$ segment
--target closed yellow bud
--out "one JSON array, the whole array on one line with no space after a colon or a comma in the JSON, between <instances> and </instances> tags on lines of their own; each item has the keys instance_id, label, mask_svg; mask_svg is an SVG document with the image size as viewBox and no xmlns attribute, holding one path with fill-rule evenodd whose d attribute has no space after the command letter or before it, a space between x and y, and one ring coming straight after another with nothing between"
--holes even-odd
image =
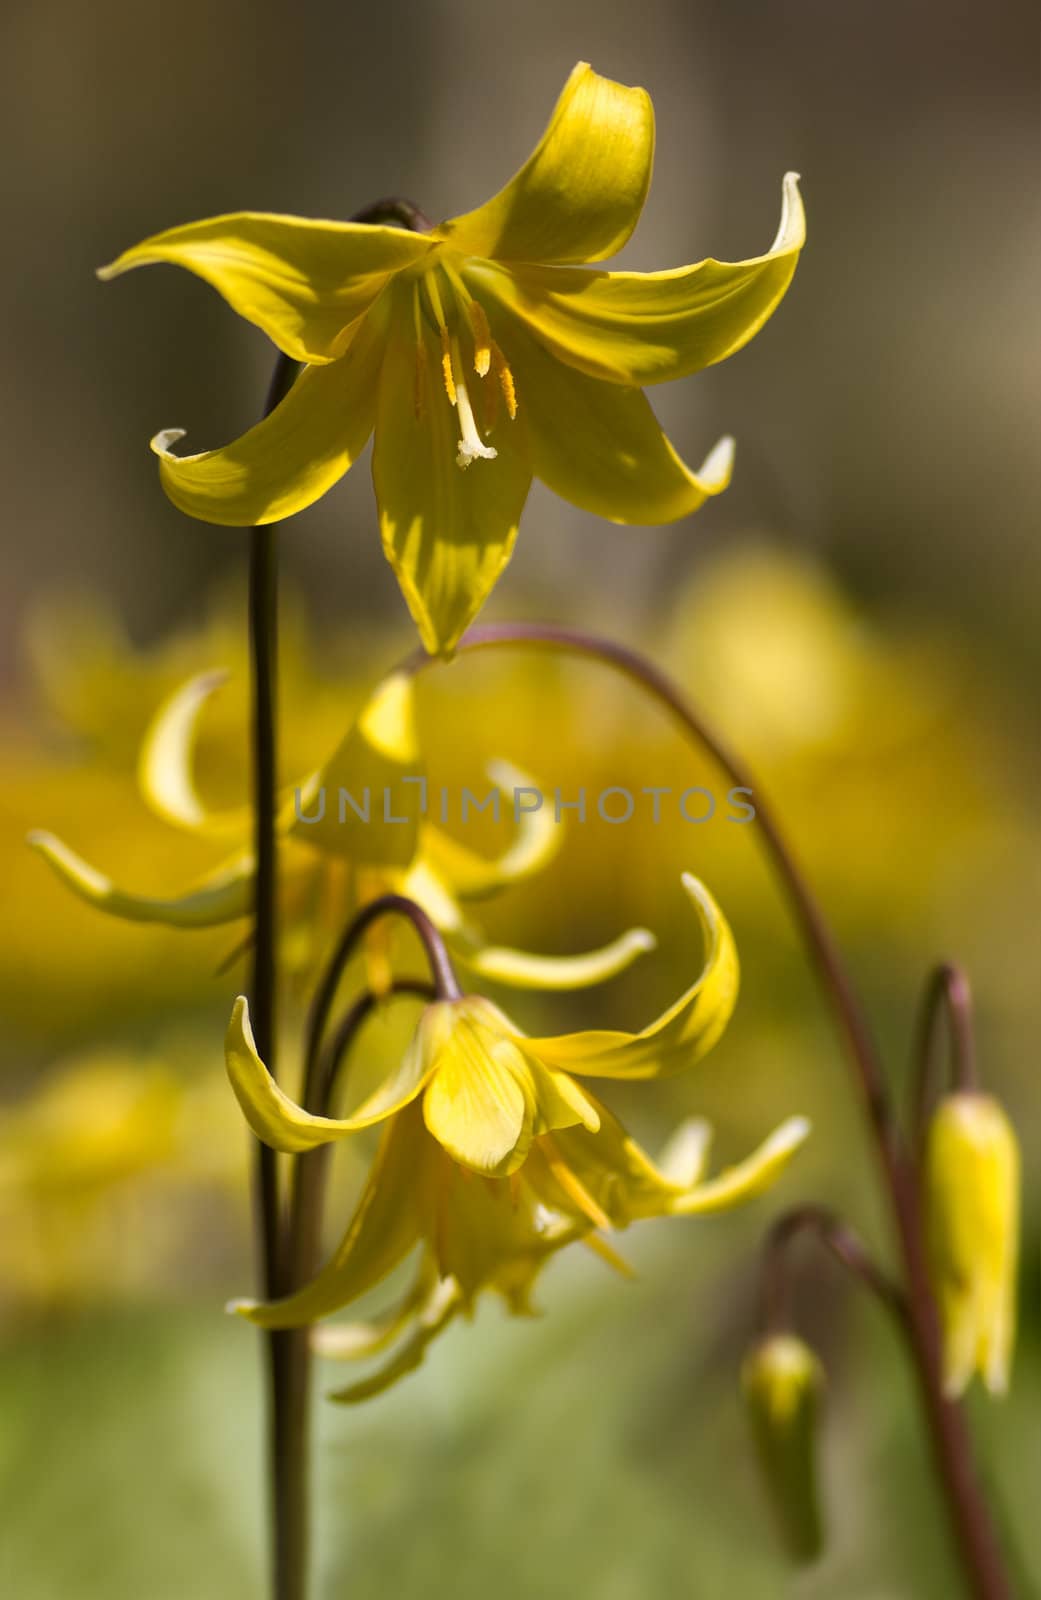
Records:
<instances>
[{"instance_id":1,"label":"closed yellow bud","mask_svg":"<svg viewBox=\"0 0 1041 1600\"><path fill-rule=\"evenodd\" d=\"M926 1239L931 1277L940 1312L943 1343L943 1379L946 1394L959 1397L977 1370L992 1395L1007 1391L1015 1331L1015 1287L1019 1224L1019 1149L1013 1128L1003 1109L991 1096L963 1090L945 1097L934 1114L928 1130L924 1163L924 1196Z\"/></svg>"},{"instance_id":2,"label":"closed yellow bud","mask_svg":"<svg viewBox=\"0 0 1041 1600\"><path fill-rule=\"evenodd\" d=\"M795 1560L806 1563L816 1558L823 1544L817 1487L816 1458L817 1409L823 1384L823 1369L814 1353L802 1340L791 1334L776 1334L765 1339L749 1352L742 1367L742 1388L766 1484L786 1546Z\"/></svg>"}]
</instances>

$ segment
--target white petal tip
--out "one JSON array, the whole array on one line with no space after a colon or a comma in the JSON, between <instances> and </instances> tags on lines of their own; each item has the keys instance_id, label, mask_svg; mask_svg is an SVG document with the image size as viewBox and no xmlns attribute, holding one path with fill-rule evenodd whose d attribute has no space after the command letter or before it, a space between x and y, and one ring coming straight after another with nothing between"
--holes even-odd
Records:
<instances>
[{"instance_id":1,"label":"white petal tip","mask_svg":"<svg viewBox=\"0 0 1041 1600\"><path fill-rule=\"evenodd\" d=\"M711 494L720 492L728 486L733 472L736 445L733 437L728 435L722 437L713 448L702 464L697 475L706 491Z\"/></svg>"},{"instance_id":2,"label":"white petal tip","mask_svg":"<svg viewBox=\"0 0 1041 1600\"><path fill-rule=\"evenodd\" d=\"M224 1309L226 1314L243 1316L256 1309L259 1302L246 1298L236 1298L226 1302Z\"/></svg>"},{"instance_id":3,"label":"white petal tip","mask_svg":"<svg viewBox=\"0 0 1041 1600\"><path fill-rule=\"evenodd\" d=\"M162 456L170 454L170 446L185 437L186 430L178 428L163 429L155 435L150 442L150 447L155 454Z\"/></svg>"},{"instance_id":4,"label":"white petal tip","mask_svg":"<svg viewBox=\"0 0 1041 1600\"><path fill-rule=\"evenodd\" d=\"M797 1115L788 1119L776 1129L769 1142L775 1150L793 1150L805 1142L812 1130L812 1124L806 1116Z\"/></svg>"}]
</instances>

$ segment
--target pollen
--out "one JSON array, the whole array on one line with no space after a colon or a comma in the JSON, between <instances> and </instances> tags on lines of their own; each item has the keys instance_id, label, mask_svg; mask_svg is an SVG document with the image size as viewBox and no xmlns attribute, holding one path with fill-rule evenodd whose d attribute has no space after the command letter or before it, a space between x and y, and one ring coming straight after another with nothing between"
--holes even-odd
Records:
<instances>
[{"instance_id":1,"label":"pollen","mask_svg":"<svg viewBox=\"0 0 1041 1600\"><path fill-rule=\"evenodd\" d=\"M512 372L500 348L492 341L491 350L491 359L498 379L510 420L515 420L517 413L517 403L515 386Z\"/></svg>"},{"instance_id":2,"label":"pollen","mask_svg":"<svg viewBox=\"0 0 1041 1600\"><path fill-rule=\"evenodd\" d=\"M446 327L441 326L441 361L444 384L449 401L453 406L457 405L458 396L453 371L451 341Z\"/></svg>"},{"instance_id":3,"label":"pollen","mask_svg":"<svg viewBox=\"0 0 1041 1600\"><path fill-rule=\"evenodd\" d=\"M492 358L492 339L487 317L482 306L476 300L470 299L467 306L474 340L474 370L478 376L483 377L489 372Z\"/></svg>"}]
</instances>

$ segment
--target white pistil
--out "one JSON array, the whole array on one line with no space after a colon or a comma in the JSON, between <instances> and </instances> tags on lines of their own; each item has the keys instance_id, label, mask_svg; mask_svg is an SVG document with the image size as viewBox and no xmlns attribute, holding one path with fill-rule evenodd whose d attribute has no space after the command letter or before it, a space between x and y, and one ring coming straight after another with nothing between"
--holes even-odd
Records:
<instances>
[{"instance_id":1,"label":"white pistil","mask_svg":"<svg viewBox=\"0 0 1041 1600\"><path fill-rule=\"evenodd\" d=\"M497 451L483 442L478 431L464 377L458 342L452 339L452 353L457 407L461 430L456 461L459 467L465 469L475 458L496 459Z\"/></svg>"}]
</instances>

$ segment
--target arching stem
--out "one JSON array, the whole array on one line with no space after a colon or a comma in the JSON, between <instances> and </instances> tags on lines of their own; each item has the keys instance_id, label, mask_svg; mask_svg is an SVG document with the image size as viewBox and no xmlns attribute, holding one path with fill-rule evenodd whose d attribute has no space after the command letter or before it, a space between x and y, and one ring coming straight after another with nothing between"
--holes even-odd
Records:
<instances>
[{"instance_id":1,"label":"arching stem","mask_svg":"<svg viewBox=\"0 0 1041 1600\"><path fill-rule=\"evenodd\" d=\"M859 1235L832 1212L823 1207L809 1205L791 1211L781 1216L768 1233L763 1251L761 1320L764 1333L777 1333L791 1325L791 1282L789 1264L790 1246L797 1237L806 1236L814 1238L858 1281L903 1323L908 1314L902 1290L877 1266Z\"/></svg>"},{"instance_id":2,"label":"arching stem","mask_svg":"<svg viewBox=\"0 0 1041 1600\"><path fill-rule=\"evenodd\" d=\"M683 731L710 754L737 787L750 789L755 797L756 822L848 1050L848 1057L862 1096L894 1222L905 1276L907 1346L917 1379L926 1424L968 1590L978 1600L1009 1600L1012 1592L995 1529L974 1468L971 1443L962 1409L942 1393L939 1324L928 1275L914 1165L900 1134L872 1033L833 935L753 774L664 673L634 650L606 639L560 625L533 623L475 625L462 638L458 653L494 647L517 646L547 648L603 662L643 688L664 708ZM406 670L419 671L434 663L418 651L406 662Z\"/></svg>"},{"instance_id":3,"label":"arching stem","mask_svg":"<svg viewBox=\"0 0 1041 1600\"><path fill-rule=\"evenodd\" d=\"M958 965L949 962L942 964L930 975L923 998L912 1066L913 1095L912 1126L916 1152L920 1153L926 1130L930 1106L936 1090L936 1068L941 1022L946 1015L950 1038L950 1079L954 1089L971 1092L979 1088L975 1054L971 989L967 975Z\"/></svg>"}]
</instances>

